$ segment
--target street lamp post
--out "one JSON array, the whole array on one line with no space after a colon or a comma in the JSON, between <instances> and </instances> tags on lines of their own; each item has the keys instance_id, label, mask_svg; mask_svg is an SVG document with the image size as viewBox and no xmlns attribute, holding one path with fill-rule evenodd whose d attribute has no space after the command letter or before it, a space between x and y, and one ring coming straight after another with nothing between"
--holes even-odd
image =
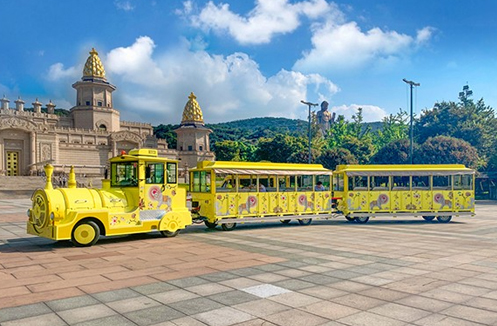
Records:
<instances>
[{"instance_id":1,"label":"street lamp post","mask_svg":"<svg viewBox=\"0 0 497 326\"><path fill-rule=\"evenodd\" d=\"M412 81L406 80L404 77L403 81L408 84L410 85L410 164L413 164L413 87L416 86L420 86L420 83L416 83Z\"/></svg>"},{"instance_id":2,"label":"street lamp post","mask_svg":"<svg viewBox=\"0 0 497 326\"><path fill-rule=\"evenodd\" d=\"M308 139L309 153L308 162L310 165L311 161L311 107L319 106L318 105L310 102L306 102L302 100L301 99L301 103L308 106L309 110L308 121Z\"/></svg>"}]
</instances>

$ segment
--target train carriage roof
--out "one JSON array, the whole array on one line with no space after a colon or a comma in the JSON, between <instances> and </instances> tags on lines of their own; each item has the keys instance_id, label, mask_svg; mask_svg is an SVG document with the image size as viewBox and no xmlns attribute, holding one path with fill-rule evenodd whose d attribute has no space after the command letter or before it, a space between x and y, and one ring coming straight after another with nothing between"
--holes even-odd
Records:
<instances>
[{"instance_id":1,"label":"train carriage roof","mask_svg":"<svg viewBox=\"0 0 497 326\"><path fill-rule=\"evenodd\" d=\"M428 175L458 175L475 174L474 170L468 168L461 164L406 164L404 165L338 165L334 173L339 173L343 172L350 176L400 176L411 175L415 176Z\"/></svg>"},{"instance_id":2,"label":"train carriage roof","mask_svg":"<svg viewBox=\"0 0 497 326\"><path fill-rule=\"evenodd\" d=\"M331 175L332 171L325 168L319 164L305 164L283 163L259 162L240 162L218 161L214 162L208 161L203 161L197 163L197 168L189 171L210 171L214 170L215 173L240 174L247 175L253 174L274 175L293 175L297 174L302 175L322 175L324 174Z\"/></svg>"}]
</instances>

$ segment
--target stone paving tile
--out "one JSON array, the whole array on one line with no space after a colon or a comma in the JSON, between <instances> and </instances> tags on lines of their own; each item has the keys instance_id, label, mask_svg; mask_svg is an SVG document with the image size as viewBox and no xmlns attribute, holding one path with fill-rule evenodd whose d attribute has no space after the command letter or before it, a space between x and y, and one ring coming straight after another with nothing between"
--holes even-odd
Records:
<instances>
[{"instance_id":1,"label":"stone paving tile","mask_svg":"<svg viewBox=\"0 0 497 326\"><path fill-rule=\"evenodd\" d=\"M161 305L161 303L151 299L147 297L137 297L133 298L127 299L107 303L107 306L121 314L133 311L139 310L156 306Z\"/></svg>"},{"instance_id":2,"label":"stone paving tile","mask_svg":"<svg viewBox=\"0 0 497 326\"><path fill-rule=\"evenodd\" d=\"M315 287L306 288L298 291L301 293L309 295L315 297L323 299L330 299L344 296L350 293L345 291L344 291L332 288L333 287L319 286L313 286Z\"/></svg>"},{"instance_id":3,"label":"stone paving tile","mask_svg":"<svg viewBox=\"0 0 497 326\"><path fill-rule=\"evenodd\" d=\"M185 316L183 313L171 308L167 306L158 306L150 308L127 313L123 315L125 317L138 325L143 326L148 325L152 325L178 318Z\"/></svg>"},{"instance_id":4,"label":"stone paving tile","mask_svg":"<svg viewBox=\"0 0 497 326\"><path fill-rule=\"evenodd\" d=\"M264 316L275 314L284 311L290 310L291 307L266 299L261 299L252 301L235 305L233 307L237 309L245 312L251 315L263 318Z\"/></svg>"},{"instance_id":5,"label":"stone paving tile","mask_svg":"<svg viewBox=\"0 0 497 326\"><path fill-rule=\"evenodd\" d=\"M438 314L433 314L429 316L413 322L414 325L424 326L428 325L433 326L481 326L485 324L478 323L469 321L461 319L454 318L449 316Z\"/></svg>"},{"instance_id":6,"label":"stone paving tile","mask_svg":"<svg viewBox=\"0 0 497 326\"><path fill-rule=\"evenodd\" d=\"M171 280L166 283L168 283L179 288L185 288L193 286L205 284L209 283L209 281L205 279L198 277L189 277L180 279L172 280Z\"/></svg>"},{"instance_id":7,"label":"stone paving tile","mask_svg":"<svg viewBox=\"0 0 497 326\"><path fill-rule=\"evenodd\" d=\"M435 289L433 290L421 293L419 295L435 299L452 303L456 304L465 302L473 298L473 296L468 295L450 291L439 289Z\"/></svg>"},{"instance_id":8,"label":"stone paving tile","mask_svg":"<svg viewBox=\"0 0 497 326\"><path fill-rule=\"evenodd\" d=\"M378 315L368 312L362 312L355 314L342 318L337 321L344 324L354 326L402 326L407 324L405 322L386 317Z\"/></svg>"},{"instance_id":9,"label":"stone paving tile","mask_svg":"<svg viewBox=\"0 0 497 326\"><path fill-rule=\"evenodd\" d=\"M347 294L330 300L333 302L351 307L362 310L367 310L386 303L386 301L381 300L374 298L353 293L351 294Z\"/></svg>"},{"instance_id":10,"label":"stone paving tile","mask_svg":"<svg viewBox=\"0 0 497 326\"><path fill-rule=\"evenodd\" d=\"M53 313L46 305L42 303L37 303L39 304L34 304L16 307L0 309L0 322L10 321L11 320L31 317L46 314Z\"/></svg>"},{"instance_id":11,"label":"stone paving tile","mask_svg":"<svg viewBox=\"0 0 497 326\"><path fill-rule=\"evenodd\" d=\"M322 300L311 296L300 293L294 292L289 292L291 293L286 293L269 297L268 299L285 305L290 306L295 308L305 306L314 303L322 301Z\"/></svg>"},{"instance_id":12,"label":"stone paving tile","mask_svg":"<svg viewBox=\"0 0 497 326\"><path fill-rule=\"evenodd\" d=\"M115 316L111 316L92 320L80 323L74 324L74 326L133 326L137 324L128 319L120 315L113 315Z\"/></svg>"},{"instance_id":13,"label":"stone paving tile","mask_svg":"<svg viewBox=\"0 0 497 326\"><path fill-rule=\"evenodd\" d=\"M83 307L98 304L99 302L95 299L88 295L80 296L71 298L55 300L49 301L45 303L49 306L54 312Z\"/></svg>"},{"instance_id":14,"label":"stone paving tile","mask_svg":"<svg viewBox=\"0 0 497 326\"><path fill-rule=\"evenodd\" d=\"M97 305L89 306L72 309L61 311L57 313L63 320L69 324L74 324L104 317L111 316L116 314L116 312L112 310L108 307L103 304L99 304Z\"/></svg>"},{"instance_id":15,"label":"stone paving tile","mask_svg":"<svg viewBox=\"0 0 497 326\"><path fill-rule=\"evenodd\" d=\"M157 282L155 283L149 284L132 287L131 289L137 292L146 295L148 295L177 289L179 288L175 286L166 282Z\"/></svg>"},{"instance_id":16,"label":"stone paving tile","mask_svg":"<svg viewBox=\"0 0 497 326\"><path fill-rule=\"evenodd\" d=\"M246 288L240 289L243 291L250 294L257 296L261 298L266 298L291 292L290 290L273 285L269 284L260 284L262 285L258 285Z\"/></svg>"},{"instance_id":17,"label":"stone paving tile","mask_svg":"<svg viewBox=\"0 0 497 326\"><path fill-rule=\"evenodd\" d=\"M313 283L308 282L298 279L288 279L286 280L285 280L273 283L273 285L284 288L290 290L297 291L295 290L300 290L311 287L313 287L316 285Z\"/></svg>"},{"instance_id":18,"label":"stone paving tile","mask_svg":"<svg viewBox=\"0 0 497 326\"><path fill-rule=\"evenodd\" d=\"M288 310L264 317L264 320L267 320L276 325L283 326L303 326L301 325L311 326L324 324L328 320L326 319L303 311L297 310Z\"/></svg>"},{"instance_id":19,"label":"stone paving tile","mask_svg":"<svg viewBox=\"0 0 497 326\"><path fill-rule=\"evenodd\" d=\"M230 307L225 307L213 310L195 315L193 317L208 325L213 326L228 326L236 324L250 320L254 318L253 316L249 314L235 309Z\"/></svg>"},{"instance_id":20,"label":"stone paving tile","mask_svg":"<svg viewBox=\"0 0 497 326\"><path fill-rule=\"evenodd\" d=\"M300 309L307 312L326 318L332 320L336 320L356 313L361 310L356 309L343 305L331 302L325 301L321 301L316 303L302 307Z\"/></svg>"},{"instance_id":21,"label":"stone paving tile","mask_svg":"<svg viewBox=\"0 0 497 326\"><path fill-rule=\"evenodd\" d=\"M177 289L179 290L173 290L160 293L157 293L149 295L149 297L164 304L167 304L190 299L198 298L200 296L198 295L193 293L182 289Z\"/></svg>"},{"instance_id":22,"label":"stone paving tile","mask_svg":"<svg viewBox=\"0 0 497 326\"><path fill-rule=\"evenodd\" d=\"M184 317L156 324L153 326L205 326L208 325L194 318L189 316Z\"/></svg>"},{"instance_id":23,"label":"stone paving tile","mask_svg":"<svg viewBox=\"0 0 497 326\"><path fill-rule=\"evenodd\" d=\"M219 293L230 291L233 289L231 288L220 284L214 283L208 283L206 284L198 285L190 287L185 288L185 290L192 292L201 296L206 296L214 294Z\"/></svg>"},{"instance_id":24,"label":"stone paving tile","mask_svg":"<svg viewBox=\"0 0 497 326\"><path fill-rule=\"evenodd\" d=\"M219 282L219 284L225 285L231 287L235 289L239 289L260 285L263 283L255 280L243 277L239 277L237 278Z\"/></svg>"},{"instance_id":25,"label":"stone paving tile","mask_svg":"<svg viewBox=\"0 0 497 326\"><path fill-rule=\"evenodd\" d=\"M236 290L220 293L208 296L207 298L228 306L256 300L260 299L260 297L242 291Z\"/></svg>"},{"instance_id":26,"label":"stone paving tile","mask_svg":"<svg viewBox=\"0 0 497 326\"><path fill-rule=\"evenodd\" d=\"M473 322L478 322L484 324L489 324L487 325L493 324L497 322L497 313L495 312L485 310L461 305L456 305L440 312L442 314L443 314Z\"/></svg>"},{"instance_id":27,"label":"stone paving tile","mask_svg":"<svg viewBox=\"0 0 497 326\"><path fill-rule=\"evenodd\" d=\"M121 290L108 291L97 293L92 294L93 297L102 302L106 303L120 300L124 298L131 298L140 296L140 294L130 289L119 289Z\"/></svg>"},{"instance_id":28,"label":"stone paving tile","mask_svg":"<svg viewBox=\"0 0 497 326\"><path fill-rule=\"evenodd\" d=\"M67 325L61 318L54 313L42 315L32 317L19 319L3 322L0 324L3 326L60 326Z\"/></svg>"},{"instance_id":29,"label":"stone paving tile","mask_svg":"<svg viewBox=\"0 0 497 326\"><path fill-rule=\"evenodd\" d=\"M446 309L453 305L452 303L425 297L417 295L413 295L397 300L397 303L416 308L422 309L427 311L436 312Z\"/></svg>"},{"instance_id":30,"label":"stone paving tile","mask_svg":"<svg viewBox=\"0 0 497 326\"><path fill-rule=\"evenodd\" d=\"M394 303L389 303L367 310L370 312L387 317L408 322L412 322L419 319L423 318L431 314L431 313L424 310L419 309L398 304Z\"/></svg>"},{"instance_id":31,"label":"stone paving tile","mask_svg":"<svg viewBox=\"0 0 497 326\"><path fill-rule=\"evenodd\" d=\"M188 300L176 302L168 304L168 306L181 312L187 315L192 315L208 311L215 309L222 308L223 305L215 301L205 298L200 297Z\"/></svg>"}]
</instances>

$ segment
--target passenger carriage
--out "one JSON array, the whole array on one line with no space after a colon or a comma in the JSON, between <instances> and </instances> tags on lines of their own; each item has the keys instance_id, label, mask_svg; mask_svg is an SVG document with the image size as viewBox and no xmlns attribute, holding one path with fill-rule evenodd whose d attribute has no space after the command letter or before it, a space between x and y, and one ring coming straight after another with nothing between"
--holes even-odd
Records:
<instances>
[{"instance_id":1,"label":"passenger carriage","mask_svg":"<svg viewBox=\"0 0 497 326\"><path fill-rule=\"evenodd\" d=\"M475 171L464 166L465 165L339 165L334 173L334 196L339 197L337 209L350 221L356 221L360 223L366 223L370 217L381 216L422 216L425 220L430 221L436 218L439 222L446 223L450 221L453 216L474 215L475 201L474 195Z\"/></svg>"},{"instance_id":2,"label":"passenger carriage","mask_svg":"<svg viewBox=\"0 0 497 326\"><path fill-rule=\"evenodd\" d=\"M198 218L204 221L207 227L214 228L219 225L225 230L231 230L235 228L237 223L246 223L266 221L280 221L287 224L293 219L297 220L302 225L310 224L313 218L321 216L328 216L332 214L333 204L330 185L332 172L317 164L258 163L240 162L205 162L198 162L197 168L190 170L190 189L192 197L193 211Z\"/></svg>"},{"instance_id":3,"label":"passenger carriage","mask_svg":"<svg viewBox=\"0 0 497 326\"><path fill-rule=\"evenodd\" d=\"M169 237L177 235L180 230L191 224L191 215L186 205L186 190L179 188L177 179L178 161L157 157L157 150L151 149L130 150L129 155L125 153L110 160L110 179L102 180L102 189L76 188L75 172L71 169L67 188L53 189L51 182L53 168L49 165L45 167L47 182L45 188L36 190L32 196L33 206L28 212L27 233L55 240L71 240L76 246L90 246L96 243L101 235L109 236L158 231L164 236Z\"/></svg>"}]
</instances>

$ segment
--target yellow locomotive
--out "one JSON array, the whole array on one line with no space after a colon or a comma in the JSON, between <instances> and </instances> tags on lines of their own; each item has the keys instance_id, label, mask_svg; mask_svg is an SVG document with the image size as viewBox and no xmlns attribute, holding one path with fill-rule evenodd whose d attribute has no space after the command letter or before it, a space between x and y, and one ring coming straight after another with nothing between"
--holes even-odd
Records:
<instances>
[{"instance_id":1,"label":"yellow locomotive","mask_svg":"<svg viewBox=\"0 0 497 326\"><path fill-rule=\"evenodd\" d=\"M124 153L110 160L110 179L103 180L101 189L76 188L75 174L72 168L67 188L53 189L51 181L53 167L48 164L45 168L47 181L45 188L36 190L32 197L33 206L28 211L27 233L55 240L70 240L77 246L90 246L96 243L101 235L108 236L148 232L156 230L166 237L176 236L179 231L192 223L191 215L186 205L186 190L178 187L178 161L158 157L156 149L139 149L130 151L128 155Z\"/></svg>"}]
</instances>

